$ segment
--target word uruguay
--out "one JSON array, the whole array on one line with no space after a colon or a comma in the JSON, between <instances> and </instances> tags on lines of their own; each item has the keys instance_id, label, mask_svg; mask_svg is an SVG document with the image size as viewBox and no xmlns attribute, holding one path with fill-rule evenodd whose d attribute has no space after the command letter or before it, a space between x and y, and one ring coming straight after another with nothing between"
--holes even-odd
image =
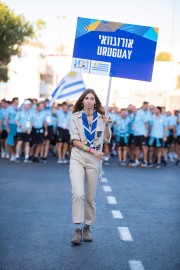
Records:
<instances>
[{"instance_id":1,"label":"word uruguay","mask_svg":"<svg viewBox=\"0 0 180 270\"><path fill-rule=\"evenodd\" d=\"M131 57L132 52L133 46L134 40L132 39L123 38L108 36L103 35L99 35L99 39L101 40L101 45L106 45L104 46L98 46L97 51L97 55L99 55L111 57L115 57L119 58L130 59ZM128 49L121 49L117 48L105 47L106 46L114 46L118 47L120 46L123 48L130 48Z\"/></svg>"}]
</instances>

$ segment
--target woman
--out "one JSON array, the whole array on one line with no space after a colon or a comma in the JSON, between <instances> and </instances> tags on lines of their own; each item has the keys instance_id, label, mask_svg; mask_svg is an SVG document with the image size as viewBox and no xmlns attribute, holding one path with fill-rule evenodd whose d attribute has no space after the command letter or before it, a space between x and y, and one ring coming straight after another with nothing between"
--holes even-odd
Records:
<instances>
[{"instance_id":1,"label":"woman","mask_svg":"<svg viewBox=\"0 0 180 270\"><path fill-rule=\"evenodd\" d=\"M95 200L99 165L104 154L100 149L103 133L103 129L105 124L104 140L110 141L111 134L109 126L109 117L105 117L102 105L94 90L88 88L80 97L75 104L73 113L71 117L70 128L71 139L74 146L71 153L70 168L70 175L72 190L72 210L73 222L75 225L75 234L71 242L72 244L77 245L81 244L82 239L87 242L91 242L92 238L90 234L90 225L94 224L95 212ZM86 176L86 192L84 192L84 176ZM82 230L82 223L84 223L84 226Z\"/></svg>"}]
</instances>

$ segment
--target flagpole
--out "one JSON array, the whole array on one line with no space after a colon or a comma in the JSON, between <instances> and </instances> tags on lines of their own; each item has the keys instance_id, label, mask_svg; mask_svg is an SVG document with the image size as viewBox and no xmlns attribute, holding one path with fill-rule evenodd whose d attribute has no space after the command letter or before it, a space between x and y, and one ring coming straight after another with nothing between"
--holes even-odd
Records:
<instances>
[{"instance_id":1,"label":"flagpole","mask_svg":"<svg viewBox=\"0 0 180 270\"><path fill-rule=\"evenodd\" d=\"M112 81L112 77L110 75L109 80L108 89L106 101L105 110L105 116L107 116L108 112L108 108L110 96L111 86ZM101 153L103 149L104 138L105 130L105 124L104 122L103 129L101 143L100 148ZM101 180L101 173L102 161L100 161L99 166L98 175L98 179Z\"/></svg>"},{"instance_id":2,"label":"flagpole","mask_svg":"<svg viewBox=\"0 0 180 270\"><path fill-rule=\"evenodd\" d=\"M111 86L112 81L112 77L110 75L109 80L108 91L106 101L105 113L105 117L107 115L108 111L109 100L110 96ZM103 140L102 141L103 143Z\"/></svg>"}]
</instances>

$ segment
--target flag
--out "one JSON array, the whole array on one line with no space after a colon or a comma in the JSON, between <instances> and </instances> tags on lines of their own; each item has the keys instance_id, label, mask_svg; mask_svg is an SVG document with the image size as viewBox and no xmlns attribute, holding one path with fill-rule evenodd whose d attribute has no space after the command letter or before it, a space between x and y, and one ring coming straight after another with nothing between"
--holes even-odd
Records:
<instances>
[{"instance_id":1,"label":"flag","mask_svg":"<svg viewBox=\"0 0 180 270\"><path fill-rule=\"evenodd\" d=\"M76 96L81 93L86 89L81 73L77 72L69 72L60 82L59 84L53 92L51 96L50 105L52 105L55 100L66 100Z\"/></svg>"}]
</instances>

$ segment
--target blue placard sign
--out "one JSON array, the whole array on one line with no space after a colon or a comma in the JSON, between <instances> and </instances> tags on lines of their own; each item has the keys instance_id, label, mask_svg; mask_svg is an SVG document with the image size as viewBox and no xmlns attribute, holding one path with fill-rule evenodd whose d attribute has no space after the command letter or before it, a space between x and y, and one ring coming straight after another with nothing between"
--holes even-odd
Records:
<instances>
[{"instance_id":1,"label":"blue placard sign","mask_svg":"<svg viewBox=\"0 0 180 270\"><path fill-rule=\"evenodd\" d=\"M143 26L100 20L79 17L77 21L76 35L75 39L73 55L72 68L73 71L77 71L95 74L108 75L108 76L147 81L151 81L158 35L158 28L154 27Z\"/></svg>"}]
</instances>

